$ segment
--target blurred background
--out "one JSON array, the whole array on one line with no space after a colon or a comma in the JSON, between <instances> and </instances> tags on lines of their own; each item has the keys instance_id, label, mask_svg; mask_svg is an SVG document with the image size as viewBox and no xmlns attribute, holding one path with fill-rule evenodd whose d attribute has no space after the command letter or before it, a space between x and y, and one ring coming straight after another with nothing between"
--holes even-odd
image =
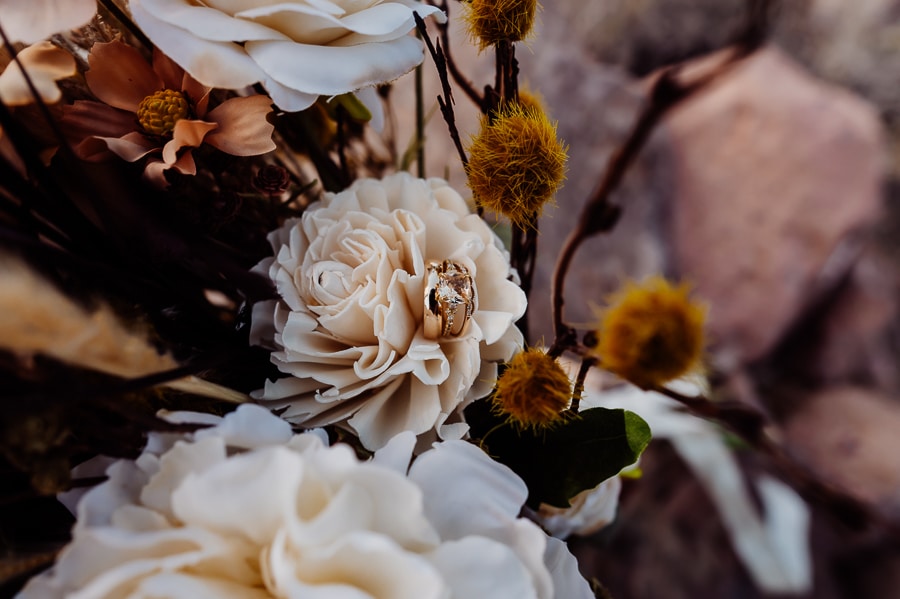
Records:
<instances>
[{"instance_id":1,"label":"blurred background","mask_svg":"<svg viewBox=\"0 0 900 599\"><path fill-rule=\"evenodd\" d=\"M769 590L734 549L740 534L723 525L724 495L713 495L675 443L656 440L642 459L643 478L625 481L617 521L596 535L571 540L586 575L597 577L616 598L795 597L900 597L900 331L897 308L900 268L900 210L896 207L900 118L900 4L894 0L797 0L773 3L769 40L762 49L667 114L613 199L625 209L613 233L597 237L580 247L566 287L566 317L572 324L588 326L605 297L625 280L659 272L689 282L709 307L709 367L714 396L744 401L770 418L769 435L826 490L810 492L785 468L719 431L718 436L741 471L735 494L748 496L763 521L778 522L777 503L766 503L758 481L769 476L797 489L806 501L808 581ZM550 340L549 278L560 247L614 150L624 139L642 103L648 74L681 60L694 64L727 45L744 20L744 0L556 0L545 2L534 39L517 47L521 87L540 94L570 149L567 183L540 222L539 259L530 309L532 343ZM427 172L464 186L464 176L433 100L438 91L433 64L426 58ZM457 1L451 4L451 55L477 89L492 81L493 56L479 54L465 38ZM412 135L406 78L392 95L396 139L401 148ZM456 113L464 142L477 130L478 111L460 91L456 91ZM775 545L769 556L801 578L802 565L790 564ZM593 384L604 388L615 382L601 379Z\"/></svg>"}]
</instances>

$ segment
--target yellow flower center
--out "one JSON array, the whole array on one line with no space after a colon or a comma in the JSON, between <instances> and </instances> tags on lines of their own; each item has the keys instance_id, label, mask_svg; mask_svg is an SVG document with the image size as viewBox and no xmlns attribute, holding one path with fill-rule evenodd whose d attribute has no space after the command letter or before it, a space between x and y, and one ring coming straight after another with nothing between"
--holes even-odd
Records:
<instances>
[{"instance_id":1,"label":"yellow flower center","mask_svg":"<svg viewBox=\"0 0 900 599\"><path fill-rule=\"evenodd\" d=\"M187 117L189 112L189 106L187 100L182 92L169 89L165 89L145 97L141 102L137 111L138 120L141 126L146 132L156 135L164 135L172 132L177 121Z\"/></svg>"}]
</instances>

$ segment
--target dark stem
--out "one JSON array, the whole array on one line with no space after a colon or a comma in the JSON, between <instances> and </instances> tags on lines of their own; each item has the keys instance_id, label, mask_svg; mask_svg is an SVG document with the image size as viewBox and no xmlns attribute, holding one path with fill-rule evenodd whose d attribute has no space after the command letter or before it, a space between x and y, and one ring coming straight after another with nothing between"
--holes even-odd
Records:
<instances>
[{"instance_id":1,"label":"dark stem","mask_svg":"<svg viewBox=\"0 0 900 599\"><path fill-rule=\"evenodd\" d=\"M448 127L449 133L457 151L464 168L467 168L468 162L455 121L455 117L452 107L453 99L448 76L447 63L439 40L436 48L428 35L425 23L418 14L413 13L417 29L425 43L434 62L441 82L443 96L438 95L437 100L443 117Z\"/></svg>"},{"instance_id":2,"label":"dark stem","mask_svg":"<svg viewBox=\"0 0 900 599\"><path fill-rule=\"evenodd\" d=\"M438 6L447 15L448 19L446 23L440 24L438 26L440 30L443 44L443 49L449 73L457 84L463 91L479 108L483 108L484 104L484 99L475 89L471 82L466 79L455 63L450 52L449 23L449 13L447 0L443 0Z\"/></svg>"}]
</instances>

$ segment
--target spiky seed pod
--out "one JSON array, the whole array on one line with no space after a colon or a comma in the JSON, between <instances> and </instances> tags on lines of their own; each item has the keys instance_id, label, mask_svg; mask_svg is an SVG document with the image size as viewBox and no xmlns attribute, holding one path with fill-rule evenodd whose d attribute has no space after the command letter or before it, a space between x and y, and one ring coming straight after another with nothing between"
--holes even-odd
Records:
<instances>
[{"instance_id":1,"label":"spiky seed pod","mask_svg":"<svg viewBox=\"0 0 900 599\"><path fill-rule=\"evenodd\" d=\"M572 393L572 387L568 376L557 360L549 356L542 350L529 348L514 356L498 380L493 400L496 412L507 416L510 422L524 429L529 428L536 429L551 426L562 419L562 413L569 405Z\"/></svg>"},{"instance_id":2,"label":"spiky seed pod","mask_svg":"<svg viewBox=\"0 0 900 599\"><path fill-rule=\"evenodd\" d=\"M624 288L612 296L609 307L603 311L595 351L604 368L641 387L658 385L695 371L700 367L704 344L704 326L706 309L689 297L689 288L685 283L675 287L658 275L641 284L627 283Z\"/></svg>"},{"instance_id":3,"label":"spiky seed pod","mask_svg":"<svg viewBox=\"0 0 900 599\"><path fill-rule=\"evenodd\" d=\"M539 216L545 204L551 201L564 180L568 148L557 138L556 123L550 121L535 99L527 106L517 103L504 107L490 119L486 117L482 119L480 131L471 141L468 149L470 157L467 169L468 183L477 203L489 211L505 216L517 225L527 226L535 215Z\"/></svg>"},{"instance_id":4,"label":"spiky seed pod","mask_svg":"<svg viewBox=\"0 0 900 599\"><path fill-rule=\"evenodd\" d=\"M190 107L183 93L175 90L165 89L156 92L146 97L140 102L137 112L138 121L146 132L156 135L165 135L172 132L176 122L189 116Z\"/></svg>"},{"instance_id":5,"label":"spiky seed pod","mask_svg":"<svg viewBox=\"0 0 900 599\"><path fill-rule=\"evenodd\" d=\"M466 4L464 16L469 34L478 44L481 50L504 40L515 42L526 39L532 31L536 13L539 6L537 0L472 0Z\"/></svg>"}]
</instances>

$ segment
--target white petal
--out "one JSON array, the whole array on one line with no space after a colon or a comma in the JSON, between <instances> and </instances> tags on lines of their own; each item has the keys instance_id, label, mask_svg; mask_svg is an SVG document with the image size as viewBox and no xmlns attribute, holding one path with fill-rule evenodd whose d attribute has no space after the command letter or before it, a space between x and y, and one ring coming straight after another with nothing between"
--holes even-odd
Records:
<instances>
[{"instance_id":1,"label":"white petal","mask_svg":"<svg viewBox=\"0 0 900 599\"><path fill-rule=\"evenodd\" d=\"M251 85L264 79L265 74L238 44L230 42L219 42L204 40L191 34L188 30L166 23L144 9L143 4L147 0L130 0L130 6L134 20L155 45L204 86L228 89L236 89Z\"/></svg>"},{"instance_id":2,"label":"white petal","mask_svg":"<svg viewBox=\"0 0 900 599\"><path fill-rule=\"evenodd\" d=\"M6 0L0 0L0 24L11 43L20 42L31 44L49 37L55 33L83 26L94 17L97 9L95 0Z\"/></svg>"},{"instance_id":3,"label":"white petal","mask_svg":"<svg viewBox=\"0 0 900 599\"><path fill-rule=\"evenodd\" d=\"M544 558L545 563L550 573L553 584L553 598L558 599L593 599L594 595L585 579L581 576L576 559L569 551L565 543L557 539L548 538Z\"/></svg>"},{"instance_id":4,"label":"white petal","mask_svg":"<svg viewBox=\"0 0 900 599\"><path fill-rule=\"evenodd\" d=\"M293 89L311 94L336 95L391 81L403 75L422 62L424 57L422 41L410 36L403 36L394 40L348 47L330 47L309 45L278 41L264 42L251 41L245 44L246 51L267 74L279 83ZM303 69L294 68L299 64L305 65Z\"/></svg>"},{"instance_id":5,"label":"white petal","mask_svg":"<svg viewBox=\"0 0 900 599\"><path fill-rule=\"evenodd\" d=\"M432 563L441 573L451 589L453 599L468 599L478 597L489 597L493 599L526 599L538 597L527 570L514 552L503 544L481 537L468 537L461 540L445 543L428 556ZM569 599L567 595L559 595L560 599Z\"/></svg>"},{"instance_id":6,"label":"white petal","mask_svg":"<svg viewBox=\"0 0 900 599\"><path fill-rule=\"evenodd\" d=\"M248 449L286 443L293 435L290 425L264 408L253 404L242 404L233 412L226 415L220 424L212 428L198 430L193 437L198 440L214 436L221 437L228 446Z\"/></svg>"},{"instance_id":7,"label":"white petal","mask_svg":"<svg viewBox=\"0 0 900 599\"><path fill-rule=\"evenodd\" d=\"M282 447L273 447L231 457L202 472L187 475L171 496L172 510L182 522L228 536L239 535L257 544L265 544L273 538L287 515L293 512L298 488L304 472L302 459L297 453Z\"/></svg>"},{"instance_id":8,"label":"white petal","mask_svg":"<svg viewBox=\"0 0 900 599\"><path fill-rule=\"evenodd\" d=\"M378 133L382 133L384 126L384 110L382 101L375 87L365 87L354 92L356 96L360 101L369 111L372 116L368 124Z\"/></svg>"},{"instance_id":9,"label":"white petal","mask_svg":"<svg viewBox=\"0 0 900 599\"><path fill-rule=\"evenodd\" d=\"M185 35L191 35L204 40L220 42L239 42L253 40L286 40L290 38L276 30L261 24L231 16L219 10L197 5L187 0L131 0L132 10L137 3L145 13L150 14L161 22L185 31ZM157 41L150 33L145 31L152 40L159 45ZM168 54L167 48L162 47L163 51Z\"/></svg>"},{"instance_id":10,"label":"white petal","mask_svg":"<svg viewBox=\"0 0 900 599\"><path fill-rule=\"evenodd\" d=\"M449 441L436 445L417 459L410 468L409 478L418 484L424 493L426 515L443 539L457 539L473 534L481 534L516 518L528 495L527 486L512 470L494 461L478 447L463 441Z\"/></svg>"},{"instance_id":11,"label":"white petal","mask_svg":"<svg viewBox=\"0 0 900 599\"><path fill-rule=\"evenodd\" d=\"M133 596L150 597L189 597L193 599L268 599L272 596L264 589L252 588L244 584L218 578L195 576L172 572L163 572L144 579L138 586Z\"/></svg>"},{"instance_id":12,"label":"white petal","mask_svg":"<svg viewBox=\"0 0 900 599\"><path fill-rule=\"evenodd\" d=\"M381 466L388 468L405 476L409 467L416 441L415 435L409 431L404 431L394 437L384 446L375 452L372 462Z\"/></svg>"}]
</instances>

